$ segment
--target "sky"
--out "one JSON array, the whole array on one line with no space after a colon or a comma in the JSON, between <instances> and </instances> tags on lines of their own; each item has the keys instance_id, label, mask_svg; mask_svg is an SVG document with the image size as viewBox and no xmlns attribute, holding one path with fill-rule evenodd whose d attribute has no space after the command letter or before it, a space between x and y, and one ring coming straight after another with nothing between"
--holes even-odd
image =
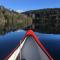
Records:
<instances>
[{"instance_id":1,"label":"sky","mask_svg":"<svg viewBox=\"0 0 60 60\"><path fill-rule=\"evenodd\" d=\"M11 9L15 10L19 12L20 10L20 12L24 11L33 10L46 8L60 8L60 0L0 0L0 5L2 5L7 8L10 9Z\"/></svg>"}]
</instances>

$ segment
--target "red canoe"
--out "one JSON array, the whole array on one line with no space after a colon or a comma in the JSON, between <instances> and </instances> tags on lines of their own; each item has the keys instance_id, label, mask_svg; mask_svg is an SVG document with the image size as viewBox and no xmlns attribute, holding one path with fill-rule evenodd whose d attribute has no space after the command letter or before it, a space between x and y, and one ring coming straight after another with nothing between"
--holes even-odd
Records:
<instances>
[{"instance_id":1,"label":"red canoe","mask_svg":"<svg viewBox=\"0 0 60 60\"><path fill-rule=\"evenodd\" d=\"M53 60L53 58L51 56L44 47L39 40L32 30L28 30L25 35L23 39L21 41L18 47L13 50L4 60Z\"/></svg>"}]
</instances>

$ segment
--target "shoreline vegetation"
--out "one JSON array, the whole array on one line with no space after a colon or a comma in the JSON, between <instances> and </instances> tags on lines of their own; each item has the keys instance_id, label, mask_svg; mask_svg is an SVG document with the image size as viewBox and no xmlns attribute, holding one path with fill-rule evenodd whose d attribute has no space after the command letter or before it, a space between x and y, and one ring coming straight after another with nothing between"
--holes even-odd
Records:
<instances>
[{"instance_id":1,"label":"shoreline vegetation","mask_svg":"<svg viewBox=\"0 0 60 60\"><path fill-rule=\"evenodd\" d=\"M36 10L32 10L20 13L17 12L13 10L5 8L4 6L0 6L0 35L3 34L7 33L11 31L15 31L21 29L26 30L31 29L36 32L42 33L53 34L60 34L60 8L49 8Z\"/></svg>"},{"instance_id":2,"label":"shoreline vegetation","mask_svg":"<svg viewBox=\"0 0 60 60\"><path fill-rule=\"evenodd\" d=\"M32 24L32 18L31 17L24 14L19 13L13 10L10 10L4 7L5 6L0 6L0 35L3 34L7 33L11 31L13 31L24 28L24 27Z\"/></svg>"}]
</instances>

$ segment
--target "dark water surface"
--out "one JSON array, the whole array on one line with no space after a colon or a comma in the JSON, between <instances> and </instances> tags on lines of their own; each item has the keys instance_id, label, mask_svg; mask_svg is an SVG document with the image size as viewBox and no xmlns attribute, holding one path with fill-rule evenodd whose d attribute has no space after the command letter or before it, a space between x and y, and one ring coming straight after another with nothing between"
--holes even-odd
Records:
<instances>
[{"instance_id":1,"label":"dark water surface","mask_svg":"<svg viewBox=\"0 0 60 60\"><path fill-rule=\"evenodd\" d=\"M0 60L4 60L2 59L4 58L16 47L21 39L22 39L26 32L23 30L18 30L20 31L11 32L4 35L0 35ZM49 52L52 56L54 59L55 60L60 60L60 35L52 34L44 34L35 32L35 33L38 37L41 42Z\"/></svg>"},{"instance_id":2,"label":"dark water surface","mask_svg":"<svg viewBox=\"0 0 60 60\"><path fill-rule=\"evenodd\" d=\"M60 60L60 34L56 35L57 34L38 34L40 33L37 34L39 39L44 46L50 54L54 59L55 60Z\"/></svg>"},{"instance_id":3,"label":"dark water surface","mask_svg":"<svg viewBox=\"0 0 60 60\"><path fill-rule=\"evenodd\" d=\"M2 59L5 58L15 47L16 49L16 47L18 44L20 40L21 40L25 33L25 31L21 30L20 31L16 32L18 31L8 33L2 36L1 34L0 39L0 60L4 60Z\"/></svg>"}]
</instances>

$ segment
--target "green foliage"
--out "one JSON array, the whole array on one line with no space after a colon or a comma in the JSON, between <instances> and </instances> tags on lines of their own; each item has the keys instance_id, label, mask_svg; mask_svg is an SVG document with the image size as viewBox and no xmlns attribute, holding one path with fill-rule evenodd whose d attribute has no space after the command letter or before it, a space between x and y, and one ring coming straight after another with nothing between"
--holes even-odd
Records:
<instances>
[{"instance_id":1,"label":"green foliage","mask_svg":"<svg viewBox=\"0 0 60 60\"><path fill-rule=\"evenodd\" d=\"M25 15L23 13L23 15L12 10L12 11L9 10L5 8L1 9L0 10L0 20L1 18L0 23L1 23L0 26L0 34L2 34L4 32L13 31L13 29L16 29L16 31L18 27L20 29L26 26L28 25L26 24L30 24L29 23L32 19L29 17L24 17ZM16 21L19 20L19 22Z\"/></svg>"},{"instance_id":2,"label":"green foliage","mask_svg":"<svg viewBox=\"0 0 60 60\"><path fill-rule=\"evenodd\" d=\"M17 15L16 18L19 19L20 17L21 16Z\"/></svg>"}]
</instances>

